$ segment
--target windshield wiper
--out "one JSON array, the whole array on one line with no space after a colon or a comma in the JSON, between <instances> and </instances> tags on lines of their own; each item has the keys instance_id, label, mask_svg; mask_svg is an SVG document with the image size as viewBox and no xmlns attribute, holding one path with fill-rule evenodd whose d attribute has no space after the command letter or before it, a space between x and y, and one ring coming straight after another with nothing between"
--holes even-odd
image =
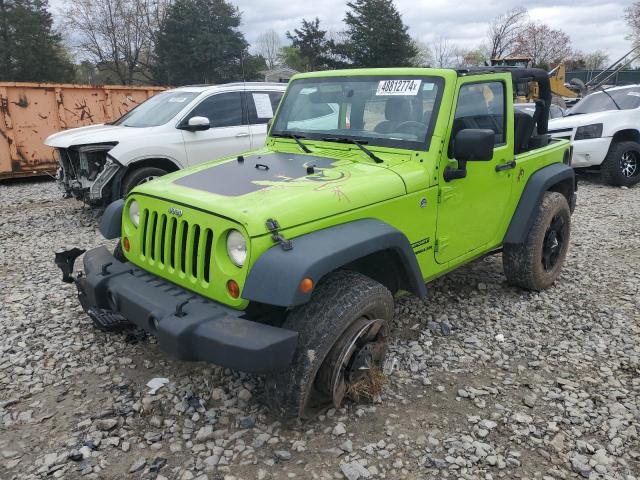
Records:
<instances>
[{"instance_id":1,"label":"windshield wiper","mask_svg":"<svg viewBox=\"0 0 640 480\"><path fill-rule=\"evenodd\" d=\"M621 110L621 108L612 96L606 91L602 85L598 88L610 98L615 105L618 110Z\"/></svg>"},{"instance_id":2,"label":"windshield wiper","mask_svg":"<svg viewBox=\"0 0 640 480\"><path fill-rule=\"evenodd\" d=\"M305 139L306 137L302 135L298 135L291 133L287 132L283 132L281 133L272 133L271 135L275 137L289 138L293 139L302 150L306 153L311 153L311 150L299 140L301 139Z\"/></svg>"},{"instance_id":3,"label":"windshield wiper","mask_svg":"<svg viewBox=\"0 0 640 480\"><path fill-rule=\"evenodd\" d=\"M322 140L331 142L346 143L352 144L357 146L361 150L368 156L377 163L383 163L383 160L370 150L362 144L368 142L360 142L350 138L344 137L324 137Z\"/></svg>"}]
</instances>

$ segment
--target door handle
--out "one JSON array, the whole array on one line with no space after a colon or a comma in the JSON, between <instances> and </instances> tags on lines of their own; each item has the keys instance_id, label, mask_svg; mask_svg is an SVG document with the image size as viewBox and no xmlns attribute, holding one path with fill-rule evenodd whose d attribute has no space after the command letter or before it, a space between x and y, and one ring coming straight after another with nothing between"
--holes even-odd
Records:
<instances>
[{"instance_id":1,"label":"door handle","mask_svg":"<svg viewBox=\"0 0 640 480\"><path fill-rule=\"evenodd\" d=\"M236 134L236 138L241 138L250 136L249 135L249 133L245 133L247 132L243 133L240 133Z\"/></svg>"},{"instance_id":2,"label":"door handle","mask_svg":"<svg viewBox=\"0 0 640 480\"><path fill-rule=\"evenodd\" d=\"M516 162L517 161L513 160L504 164L496 165L495 170L497 172L498 172L516 168Z\"/></svg>"}]
</instances>

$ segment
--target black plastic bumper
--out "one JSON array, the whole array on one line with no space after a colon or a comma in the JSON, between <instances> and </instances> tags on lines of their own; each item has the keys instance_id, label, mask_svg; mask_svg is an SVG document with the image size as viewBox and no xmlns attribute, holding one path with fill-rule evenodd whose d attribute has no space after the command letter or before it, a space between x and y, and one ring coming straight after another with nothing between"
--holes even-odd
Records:
<instances>
[{"instance_id":1,"label":"black plastic bumper","mask_svg":"<svg viewBox=\"0 0 640 480\"><path fill-rule=\"evenodd\" d=\"M183 360L204 361L234 369L254 373L263 373L285 369L290 364L297 342L297 332L260 323L241 318L244 312L235 310L197 295L138 268L129 262L123 263L116 260L106 248L100 247L86 253L84 257L84 275L75 279L83 309L98 308L107 309L119 313L133 323L156 336L160 346L163 350Z\"/></svg>"}]
</instances>

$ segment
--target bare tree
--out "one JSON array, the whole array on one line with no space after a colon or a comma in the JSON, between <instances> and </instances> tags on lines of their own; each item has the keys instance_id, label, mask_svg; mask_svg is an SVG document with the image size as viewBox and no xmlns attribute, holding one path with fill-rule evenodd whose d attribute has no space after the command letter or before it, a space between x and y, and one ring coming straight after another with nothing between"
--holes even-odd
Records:
<instances>
[{"instance_id":1,"label":"bare tree","mask_svg":"<svg viewBox=\"0 0 640 480\"><path fill-rule=\"evenodd\" d=\"M635 2L626 8L624 16L626 22L630 29L630 33L628 34L627 38L633 42L634 46L640 45L640 2Z\"/></svg>"},{"instance_id":2,"label":"bare tree","mask_svg":"<svg viewBox=\"0 0 640 480\"><path fill-rule=\"evenodd\" d=\"M540 23L530 22L525 26L516 39L515 54L526 56L531 58L533 65L544 68L548 68L552 65L560 62L572 55L572 51L570 38L564 31L557 29L553 29L547 25Z\"/></svg>"},{"instance_id":3,"label":"bare tree","mask_svg":"<svg viewBox=\"0 0 640 480\"><path fill-rule=\"evenodd\" d=\"M131 84L137 79L150 79L149 68L153 54L156 33L172 0L76 0L65 5L63 23L74 35L76 47L82 57L96 64L100 70L112 72L122 84Z\"/></svg>"},{"instance_id":4,"label":"bare tree","mask_svg":"<svg viewBox=\"0 0 640 480\"><path fill-rule=\"evenodd\" d=\"M439 68L452 67L456 59L458 50L457 46L444 37L439 37L431 44L431 54L433 61L435 67Z\"/></svg>"},{"instance_id":5,"label":"bare tree","mask_svg":"<svg viewBox=\"0 0 640 480\"><path fill-rule=\"evenodd\" d=\"M516 41L522 30L528 18L528 13L526 8L522 7L516 7L509 10L504 14L494 18L489 25L487 34L490 51L490 58L501 58L512 55Z\"/></svg>"},{"instance_id":6,"label":"bare tree","mask_svg":"<svg viewBox=\"0 0 640 480\"><path fill-rule=\"evenodd\" d=\"M605 51L601 50L597 50L583 55L584 60L585 68L589 70L594 70L603 69L607 67L609 63L609 55Z\"/></svg>"},{"instance_id":7,"label":"bare tree","mask_svg":"<svg viewBox=\"0 0 640 480\"><path fill-rule=\"evenodd\" d=\"M433 60L432 53L428 46L422 42L418 40L414 40L413 42L416 49L417 53L413 58L411 62L412 65L418 67L429 67L433 64Z\"/></svg>"},{"instance_id":8,"label":"bare tree","mask_svg":"<svg viewBox=\"0 0 640 480\"><path fill-rule=\"evenodd\" d=\"M270 29L259 36L256 43L256 50L258 54L262 56L265 60L268 68L272 69L279 64L279 52L282 45L279 35L274 30Z\"/></svg>"}]
</instances>

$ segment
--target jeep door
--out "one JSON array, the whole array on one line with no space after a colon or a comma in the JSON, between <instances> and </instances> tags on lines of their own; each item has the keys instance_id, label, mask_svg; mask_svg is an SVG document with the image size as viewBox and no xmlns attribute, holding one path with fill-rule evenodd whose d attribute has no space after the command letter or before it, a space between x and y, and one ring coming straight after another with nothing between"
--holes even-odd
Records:
<instances>
[{"instance_id":1,"label":"jeep door","mask_svg":"<svg viewBox=\"0 0 640 480\"><path fill-rule=\"evenodd\" d=\"M251 149L250 131L245 110L243 106L243 98L242 91L233 91L229 92L216 93L207 97L194 107L180 123L185 125L190 118L198 116L208 118L210 122L210 129L202 131L196 131L182 130L189 165L194 165L206 161L214 160L222 157L237 154Z\"/></svg>"},{"instance_id":2,"label":"jeep door","mask_svg":"<svg viewBox=\"0 0 640 480\"><path fill-rule=\"evenodd\" d=\"M511 192L511 177L513 170L504 168L513 160L513 116L505 114L513 109L510 91L503 76L480 82L472 76L460 78L448 129L450 133L447 149L443 151L439 166L440 202L438 211L436 257L437 263L445 263L466 255L470 257L495 245L497 234L503 222ZM445 182L444 175L445 168L458 168L458 163L451 152L454 136L462 129L491 129L495 134L493 157L490 161L469 161L466 165L466 177Z\"/></svg>"},{"instance_id":3,"label":"jeep door","mask_svg":"<svg viewBox=\"0 0 640 480\"><path fill-rule=\"evenodd\" d=\"M265 143L267 131L267 124L273 117L277 109L279 103L285 91L248 89L245 93L245 103L247 110L249 125L251 136L251 148L253 149L262 147Z\"/></svg>"}]
</instances>

